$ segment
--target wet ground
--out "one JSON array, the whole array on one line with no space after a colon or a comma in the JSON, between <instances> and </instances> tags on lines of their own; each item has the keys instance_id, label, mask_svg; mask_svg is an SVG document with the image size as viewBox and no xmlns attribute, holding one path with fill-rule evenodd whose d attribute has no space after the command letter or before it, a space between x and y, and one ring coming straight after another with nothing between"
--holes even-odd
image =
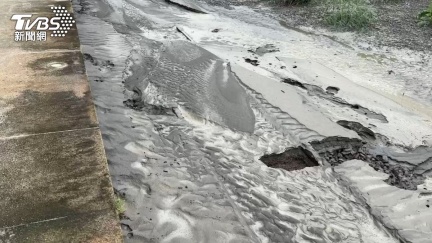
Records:
<instances>
[{"instance_id":1,"label":"wet ground","mask_svg":"<svg viewBox=\"0 0 432 243\"><path fill-rule=\"evenodd\" d=\"M319 166L318 161L314 157L312 153L305 149L301 147L294 148L290 148L280 154L265 155L259 159L262 161L268 166L274 168L280 168L288 171L299 170L308 167Z\"/></svg>"},{"instance_id":2,"label":"wet ground","mask_svg":"<svg viewBox=\"0 0 432 243\"><path fill-rule=\"evenodd\" d=\"M367 163L354 166L371 166L385 175L380 181L392 188L413 193L430 191L432 131L427 94L417 91L429 85L421 76L415 86L403 86L406 77L415 78L417 66L426 69L428 64L406 65L404 73L388 74L390 65L405 65L404 53L398 53L391 63L385 60L378 64L361 56L357 47L335 41L325 35L304 33L281 25L277 15L263 14L246 7L216 7L201 2L169 1L108 0L104 1L76 0L74 4L87 71L90 79L115 191L125 199L127 208L121 220L126 242L394 242L426 239L432 232L428 219L418 216L431 214L424 206L411 215L419 224L400 224L384 218L396 219L396 209L380 214L336 172L332 169L359 158ZM405 88L414 98L407 98L398 92ZM350 175L349 168L342 168L344 175ZM367 55L379 56L379 51ZM417 201L427 200L428 195Z\"/></svg>"}]
</instances>

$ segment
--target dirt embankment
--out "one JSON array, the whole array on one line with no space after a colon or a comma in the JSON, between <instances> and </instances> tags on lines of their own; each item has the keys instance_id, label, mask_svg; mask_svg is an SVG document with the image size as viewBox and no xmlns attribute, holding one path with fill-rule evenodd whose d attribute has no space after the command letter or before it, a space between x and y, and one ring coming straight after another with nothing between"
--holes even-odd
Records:
<instances>
[{"instance_id":1,"label":"dirt embankment","mask_svg":"<svg viewBox=\"0 0 432 243\"><path fill-rule=\"evenodd\" d=\"M370 28L356 34L359 40L380 46L386 46L398 48L405 48L418 51L432 51L432 28L419 26L417 23L417 15L428 7L430 0L401 0L390 3L371 3L376 12L377 19ZM273 8L278 13L281 19L286 21L294 26L306 26L327 28L331 30L331 28L324 25L323 20L325 14L321 7L317 5L310 6L293 6L282 8Z\"/></svg>"},{"instance_id":2,"label":"dirt embankment","mask_svg":"<svg viewBox=\"0 0 432 243\"><path fill-rule=\"evenodd\" d=\"M417 51L432 52L432 28L427 26L420 26L417 22L417 17L420 12L426 10L429 4L430 0L397 0L392 2L380 1L372 1L371 6L375 11L377 18L375 22L367 29L356 33L357 40L381 47L405 48ZM242 1L228 0L203 0L206 2L213 5L229 8L233 6L238 6L243 5L255 8L259 11L269 12L267 8L263 9L262 6L270 7L275 15L290 26L295 27L299 27L303 26L307 27L322 28L333 31L338 32L337 30L325 25L323 20L326 14L323 10L323 6L319 4L315 4L288 6L275 5L272 1L246 0Z\"/></svg>"}]
</instances>

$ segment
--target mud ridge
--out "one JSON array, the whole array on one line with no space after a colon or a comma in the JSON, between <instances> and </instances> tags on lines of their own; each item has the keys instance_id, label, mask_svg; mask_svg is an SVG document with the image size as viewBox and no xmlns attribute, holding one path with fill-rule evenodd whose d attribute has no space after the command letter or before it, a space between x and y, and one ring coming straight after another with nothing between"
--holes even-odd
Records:
<instances>
[{"instance_id":1,"label":"mud ridge","mask_svg":"<svg viewBox=\"0 0 432 243\"><path fill-rule=\"evenodd\" d=\"M182 34L187 40L192 41L193 41L191 37L185 32L183 28L176 26L176 30Z\"/></svg>"},{"instance_id":2,"label":"mud ridge","mask_svg":"<svg viewBox=\"0 0 432 243\"><path fill-rule=\"evenodd\" d=\"M360 114L368 117L369 118L378 120L384 123L388 123L387 118L383 114L377 113L368 109L357 104L351 104L341 98L334 96L339 90L339 88L331 86L327 87L327 91L325 91L320 87L314 85L302 83L296 80L290 78L286 78L281 81L284 83L298 87L307 91L309 96L317 96L323 99L325 99L339 106L344 107L348 107Z\"/></svg>"},{"instance_id":3,"label":"mud ridge","mask_svg":"<svg viewBox=\"0 0 432 243\"><path fill-rule=\"evenodd\" d=\"M195 13L206 14L208 14L202 10L201 10L197 8L192 7L182 3L184 1L177 1L169 0L165 0L166 2L184 9Z\"/></svg>"},{"instance_id":4,"label":"mud ridge","mask_svg":"<svg viewBox=\"0 0 432 243\"><path fill-rule=\"evenodd\" d=\"M362 123L351 121L341 120L336 123L346 128L354 131L361 137L365 139L370 139L375 140L376 138L375 134L373 131L366 127L361 124Z\"/></svg>"}]
</instances>

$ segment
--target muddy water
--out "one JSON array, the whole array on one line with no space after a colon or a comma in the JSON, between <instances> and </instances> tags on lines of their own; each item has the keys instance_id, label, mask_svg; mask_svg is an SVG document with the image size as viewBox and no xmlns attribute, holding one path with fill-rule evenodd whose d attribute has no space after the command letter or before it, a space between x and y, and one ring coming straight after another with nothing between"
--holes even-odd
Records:
<instances>
[{"instance_id":1,"label":"muddy water","mask_svg":"<svg viewBox=\"0 0 432 243\"><path fill-rule=\"evenodd\" d=\"M324 137L266 101L259 92L242 86L225 60L232 62L236 57L243 62L243 56L233 57L224 51L215 52L215 47L232 49L232 55L243 39L224 34L223 28L217 33L222 39L203 36L202 29L208 29L208 35L215 34L209 22L219 26L218 18L222 15L226 25L235 25L239 22L248 23L249 12L236 10L222 12L204 5L208 14L195 13L197 21L191 24L191 14L181 7L163 1L131 0L75 0L74 4L83 51L86 55L86 66L97 110L113 182L117 194L125 199L127 209L121 220L125 242L396 242L395 237L371 216L366 206L338 181L331 167L318 166L292 171L269 168L259 160L264 154L281 153L290 148L302 146L310 139L320 139ZM313 41L299 34L293 33L292 40ZM183 29L192 41L188 42L184 34L178 31L178 27L184 25ZM283 38L275 31L274 39Z\"/></svg>"}]
</instances>

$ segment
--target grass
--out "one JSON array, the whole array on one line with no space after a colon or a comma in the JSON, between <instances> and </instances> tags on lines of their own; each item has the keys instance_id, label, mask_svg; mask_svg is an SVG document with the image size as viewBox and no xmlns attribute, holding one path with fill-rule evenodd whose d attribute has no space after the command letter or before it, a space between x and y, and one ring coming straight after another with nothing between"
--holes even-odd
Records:
<instances>
[{"instance_id":1,"label":"grass","mask_svg":"<svg viewBox=\"0 0 432 243\"><path fill-rule=\"evenodd\" d=\"M366 0L327 0L324 2L325 10L324 20L327 25L332 26L338 29L343 30L363 30L370 26L376 19L376 15L374 10L369 4Z\"/></svg>"},{"instance_id":2,"label":"grass","mask_svg":"<svg viewBox=\"0 0 432 243\"><path fill-rule=\"evenodd\" d=\"M311 0L272 0L274 3L286 5L297 5L306 4L311 2Z\"/></svg>"},{"instance_id":3,"label":"grass","mask_svg":"<svg viewBox=\"0 0 432 243\"><path fill-rule=\"evenodd\" d=\"M393 4L403 1L401 0L271 0L273 3L287 5L300 5L313 3L313 5L318 6L323 10L322 16L323 22L327 25L339 30L354 31L359 31L364 30L373 25L377 20L377 15L373 5L378 3L383 4ZM418 23L422 26L432 26L432 0L429 7L418 15Z\"/></svg>"},{"instance_id":4,"label":"grass","mask_svg":"<svg viewBox=\"0 0 432 243\"><path fill-rule=\"evenodd\" d=\"M401 2L403 0L370 0L370 2L375 3L381 3L388 4Z\"/></svg>"},{"instance_id":5,"label":"grass","mask_svg":"<svg viewBox=\"0 0 432 243\"><path fill-rule=\"evenodd\" d=\"M432 26L432 0L429 6L425 11L421 12L418 16L419 21L419 25L424 26Z\"/></svg>"},{"instance_id":6,"label":"grass","mask_svg":"<svg viewBox=\"0 0 432 243\"><path fill-rule=\"evenodd\" d=\"M363 30L370 26L376 19L376 15L374 10L369 1L371 0L271 0L273 3L287 5L296 5L313 4L323 10L323 17L324 23L337 29L342 30ZM372 0L375 1L395 2L399 0Z\"/></svg>"},{"instance_id":7,"label":"grass","mask_svg":"<svg viewBox=\"0 0 432 243\"><path fill-rule=\"evenodd\" d=\"M115 208L118 214L123 214L126 210L125 200L116 195L115 198Z\"/></svg>"}]
</instances>

